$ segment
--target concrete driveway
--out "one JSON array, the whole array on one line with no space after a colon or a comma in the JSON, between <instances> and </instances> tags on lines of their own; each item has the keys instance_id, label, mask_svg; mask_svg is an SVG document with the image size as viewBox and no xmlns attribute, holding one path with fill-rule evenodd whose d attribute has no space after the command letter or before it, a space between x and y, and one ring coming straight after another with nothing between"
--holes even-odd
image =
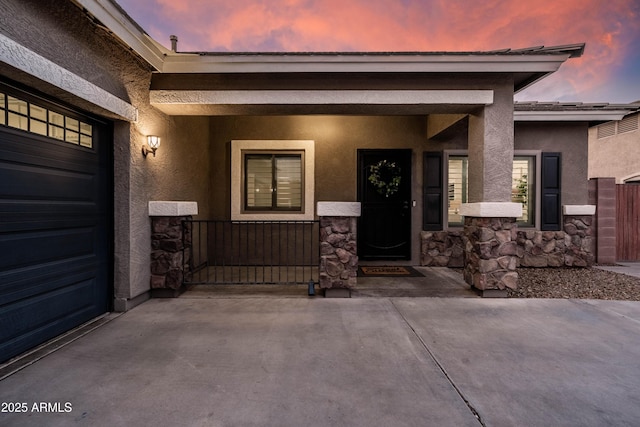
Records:
<instances>
[{"instance_id":1,"label":"concrete driveway","mask_svg":"<svg viewBox=\"0 0 640 427\"><path fill-rule=\"evenodd\" d=\"M296 298L191 298L187 295L178 299L152 300L124 314L0 382L0 425L5 426L506 426L569 426L638 425L640 414L640 302L556 300L492 300L472 298L354 298L350 299Z\"/></svg>"}]
</instances>

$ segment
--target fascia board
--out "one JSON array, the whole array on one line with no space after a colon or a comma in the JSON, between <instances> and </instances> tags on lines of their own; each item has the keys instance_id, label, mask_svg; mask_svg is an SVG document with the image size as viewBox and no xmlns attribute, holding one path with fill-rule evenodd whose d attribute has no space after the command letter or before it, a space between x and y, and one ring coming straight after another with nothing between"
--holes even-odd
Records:
<instances>
[{"instance_id":1,"label":"fascia board","mask_svg":"<svg viewBox=\"0 0 640 427\"><path fill-rule=\"evenodd\" d=\"M550 73L555 71L568 59L569 55L439 55L425 54L403 55L399 54L387 55L359 55L323 54L294 55L226 54L192 54L168 53L164 60L163 73L294 73L301 72L339 73L360 72L402 73L443 73L447 72L466 73L528 73L537 72Z\"/></svg>"},{"instance_id":2,"label":"fascia board","mask_svg":"<svg viewBox=\"0 0 640 427\"><path fill-rule=\"evenodd\" d=\"M84 8L104 25L116 36L158 71L162 71L165 54L170 51L162 48L137 26L129 17L124 14L109 0L73 0L78 4Z\"/></svg>"},{"instance_id":3,"label":"fascia board","mask_svg":"<svg viewBox=\"0 0 640 427\"><path fill-rule=\"evenodd\" d=\"M514 111L514 121L526 122L545 121L564 121L568 122L573 121L603 121L620 120L630 111L626 110L613 110L609 111L593 110L587 110L585 111Z\"/></svg>"}]
</instances>

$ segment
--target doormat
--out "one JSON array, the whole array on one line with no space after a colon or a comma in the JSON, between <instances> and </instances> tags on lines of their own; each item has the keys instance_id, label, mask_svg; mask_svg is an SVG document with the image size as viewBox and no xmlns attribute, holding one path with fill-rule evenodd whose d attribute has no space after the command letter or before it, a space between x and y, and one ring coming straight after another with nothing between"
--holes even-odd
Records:
<instances>
[{"instance_id":1,"label":"doormat","mask_svg":"<svg viewBox=\"0 0 640 427\"><path fill-rule=\"evenodd\" d=\"M358 269L358 276L365 277L423 277L423 274L419 272L413 268L409 266L363 266Z\"/></svg>"}]
</instances>

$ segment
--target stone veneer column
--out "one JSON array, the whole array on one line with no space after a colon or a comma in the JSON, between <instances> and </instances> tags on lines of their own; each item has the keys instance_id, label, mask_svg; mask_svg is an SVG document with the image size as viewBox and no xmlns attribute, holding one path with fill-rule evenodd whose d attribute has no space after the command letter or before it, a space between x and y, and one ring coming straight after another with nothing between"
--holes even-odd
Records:
<instances>
[{"instance_id":1,"label":"stone veneer column","mask_svg":"<svg viewBox=\"0 0 640 427\"><path fill-rule=\"evenodd\" d=\"M522 211L521 205L517 203L485 203L462 204L461 213L465 218L464 232L465 238L465 258L464 277L466 282L480 292L483 297L507 297L507 288L516 289L518 277L516 270L518 249L517 244L517 229L516 218L520 216Z\"/></svg>"},{"instance_id":2,"label":"stone veneer column","mask_svg":"<svg viewBox=\"0 0 640 427\"><path fill-rule=\"evenodd\" d=\"M197 214L197 202L149 202L149 214L151 218L152 233L151 238L151 275L150 284L152 297L176 297L184 290L183 283L184 276L190 274L191 250L191 225L182 221L190 219L192 214Z\"/></svg>"},{"instance_id":3,"label":"stone veneer column","mask_svg":"<svg viewBox=\"0 0 640 427\"><path fill-rule=\"evenodd\" d=\"M563 227L565 234L565 266L588 267L594 264L595 258L595 237L593 232L596 209L596 205L563 205ZM614 260L610 263L615 263L615 245L613 252ZM615 235L614 237L614 246L615 244Z\"/></svg>"},{"instance_id":4,"label":"stone veneer column","mask_svg":"<svg viewBox=\"0 0 640 427\"><path fill-rule=\"evenodd\" d=\"M320 249L319 286L324 292L325 297L350 297L352 289L356 287L357 281L358 258L357 251L357 219L361 213L360 202L317 202L317 212L320 222Z\"/></svg>"}]
</instances>

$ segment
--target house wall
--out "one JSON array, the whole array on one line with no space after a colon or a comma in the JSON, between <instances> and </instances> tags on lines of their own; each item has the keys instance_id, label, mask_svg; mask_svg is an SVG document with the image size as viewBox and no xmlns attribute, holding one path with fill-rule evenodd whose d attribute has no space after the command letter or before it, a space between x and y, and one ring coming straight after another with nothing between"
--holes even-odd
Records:
<instances>
[{"instance_id":1,"label":"house wall","mask_svg":"<svg viewBox=\"0 0 640 427\"><path fill-rule=\"evenodd\" d=\"M467 129L466 125L458 125L454 132L446 132L433 139L427 139L427 119L423 116L236 116L230 117L210 117L211 146L210 150L211 172L210 180L211 196L209 203L211 219L230 219L230 141L240 139L254 140L291 139L314 140L316 176L315 201L355 201L357 197L357 149L376 148L411 148L413 152L413 181L414 185L412 197L416 202L412 218L412 228L415 239L412 250L412 260L417 262L420 258L420 244L419 233L422 229L422 155L423 151L466 150L468 144ZM586 140L587 124L563 123L515 123L515 150L559 151L563 152L562 193L563 204L588 204Z\"/></svg>"},{"instance_id":2,"label":"house wall","mask_svg":"<svg viewBox=\"0 0 640 427\"><path fill-rule=\"evenodd\" d=\"M210 212L213 219L230 219L230 165L229 144L231 140L246 139L251 140L258 139L271 140L276 139L315 140L315 201L357 201L357 149L390 148L409 148L413 150L413 177L414 187L412 197L416 202L412 217L412 228L416 238L421 228L422 208L422 153L426 145L426 121L424 117L410 116L243 116L239 117L211 117L211 187ZM419 260L419 243L417 237L412 252L412 259Z\"/></svg>"},{"instance_id":3,"label":"house wall","mask_svg":"<svg viewBox=\"0 0 640 427\"><path fill-rule=\"evenodd\" d=\"M125 310L131 306L134 299L141 300L150 288L150 220L148 216L148 200L192 200L198 202L201 216L208 217L208 184L209 180L208 151L208 119L197 117L170 117L160 112L149 104L149 88L152 70L103 29L93 23L80 9L69 2L46 2L31 0L0 0L0 33L132 105L138 110L138 121L134 123L119 120L104 110L64 91L0 63L0 75L14 80L72 107L113 121L114 197L114 266L115 310ZM162 144L155 157L142 158L141 148L148 133L162 137Z\"/></svg>"},{"instance_id":4,"label":"house wall","mask_svg":"<svg viewBox=\"0 0 640 427\"><path fill-rule=\"evenodd\" d=\"M588 123L582 122L515 122L514 129L515 140L514 144L516 150L539 150L545 152L562 152L561 195L561 201L563 205L588 205L588 146L587 142L588 132Z\"/></svg>"},{"instance_id":5,"label":"house wall","mask_svg":"<svg viewBox=\"0 0 640 427\"><path fill-rule=\"evenodd\" d=\"M640 175L640 129L616 134L611 136L598 139L598 126L589 129L588 136L589 174L589 178L612 177L616 179L617 184L623 183L625 179Z\"/></svg>"}]
</instances>

